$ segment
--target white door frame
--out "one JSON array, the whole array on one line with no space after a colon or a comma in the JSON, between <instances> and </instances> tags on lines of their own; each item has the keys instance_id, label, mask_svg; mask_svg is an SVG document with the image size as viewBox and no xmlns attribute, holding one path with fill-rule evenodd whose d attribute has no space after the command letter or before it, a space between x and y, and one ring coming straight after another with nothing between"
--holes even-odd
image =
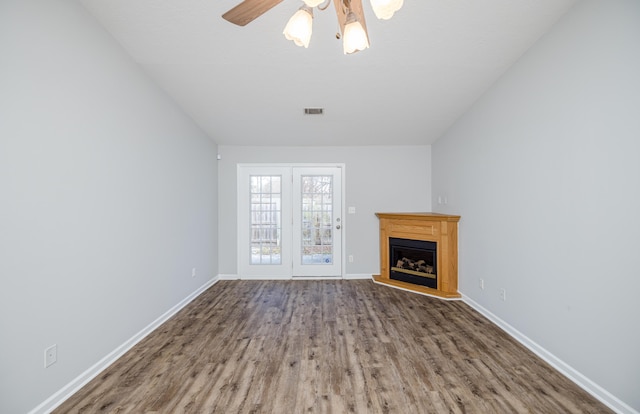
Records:
<instances>
[{"instance_id":1,"label":"white door frame","mask_svg":"<svg viewBox=\"0 0 640 414\"><path fill-rule=\"evenodd\" d=\"M335 278L342 277L343 271L342 257L343 253L342 244L343 225L342 220L342 179L342 168L333 166L313 167L293 167L292 207L293 225L292 233L293 239L292 245L293 249L292 257L293 261L293 276L295 279L309 277L315 278L320 277ZM316 263L302 263L303 247L302 233L303 229L303 196L302 189L303 177L319 177L317 176L332 177L332 195L336 195L331 200L331 215L330 230L332 234L332 251L333 260L324 264ZM323 195L321 203L325 203ZM324 211L324 207L319 208Z\"/></svg>"},{"instance_id":2,"label":"white door frame","mask_svg":"<svg viewBox=\"0 0 640 414\"><path fill-rule=\"evenodd\" d=\"M292 172L293 168L321 168L325 167L340 168L341 172L340 194L341 200L340 208L338 213L341 218L341 236L340 261L341 275L336 277L325 277L329 279L344 278L346 266L346 233L347 223L345 219L345 195L346 191L345 184L346 169L344 163L238 163L237 168L237 254L238 261L237 266L239 279L260 279L264 280L287 279L293 279L293 258L283 257L283 265L288 261L286 265L287 269L268 266L261 266L261 271L248 271L249 266L247 247L248 222L241 219L249 214L247 210L249 204L246 191L246 178L253 173L246 171L256 171L267 168L286 169ZM291 223L288 223L288 238L293 239ZM316 279L320 277L296 277L296 279ZM285 232L285 226L283 222L283 239ZM283 197L289 197L292 195L285 196L283 193ZM286 242L291 243L292 239ZM272 269L263 269L267 267Z\"/></svg>"},{"instance_id":3,"label":"white door frame","mask_svg":"<svg viewBox=\"0 0 640 414\"><path fill-rule=\"evenodd\" d=\"M250 175L266 175L281 176L282 180L281 187L281 194L280 217L282 218L282 210L291 204L291 184L284 185L291 182L291 168L284 166L266 165L262 166L256 165L239 165L237 171L237 240L238 274L241 279L290 279L287 274L291 273L291 248L283 245L291 242L282 236L292 233L292 220L280 220L281 232L281 242L280 263L276 264L254 265L250 264L252 253L248 247L250 242L250 224L248 219L250 216L251 196L248 190Z\"/></svg>"}]
</instances>

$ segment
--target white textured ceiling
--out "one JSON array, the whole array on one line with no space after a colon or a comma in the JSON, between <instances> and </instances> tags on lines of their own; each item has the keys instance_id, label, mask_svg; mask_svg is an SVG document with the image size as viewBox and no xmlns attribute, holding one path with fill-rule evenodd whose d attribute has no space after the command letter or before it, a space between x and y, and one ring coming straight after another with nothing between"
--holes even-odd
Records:
<instances>
[{"instance_id":1,"label":"white textured ceiling","mask_svg":"<svg viewBox=\"0 0 640 414\"><path fill-rule=\"evenodd\" d=\"M363 3L371 44L370 49L351 55L343 56L341 42L336 40L337 22L332 4L325 12L315 12L313 35L309 49L297 47L281 35L286 22L302 3L297 0L286 0L245 27L238 27L219 17L241 0L79 0L147 72L219 145L403 145L432 143L510 66L578 0L404 0L404 7L389 21L376 20L368 0ZM325 116L304 116L303 107L324 107Z\"/></svg>"}]
</instances>

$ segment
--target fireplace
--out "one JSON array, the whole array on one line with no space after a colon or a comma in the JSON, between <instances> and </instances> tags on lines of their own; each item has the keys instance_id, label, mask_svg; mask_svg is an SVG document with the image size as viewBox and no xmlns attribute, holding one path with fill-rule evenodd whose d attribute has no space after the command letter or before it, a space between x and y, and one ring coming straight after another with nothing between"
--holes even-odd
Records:
<instances>
[{"instance_id":1,"label":"fireplace","mask_svg":"<svg viewBox=\"0 0 640 414\"><path fill-rule=\"evenodd\" d=\"M456 299L461 297L457 290L458 285L457 262L457 239L459 216L434 213L376 213L380 221L380 275L373 275L374 282L445 299Z\"/></svg>"},{"instance_id":2,"label":"fireplace","mask_svg":"<svg viewBox=\"0 0 640 414\"><path fill-rule=\"evenodd\" d=\"M430 241L403 239L401 238L389 237L390 270L389 277L392 279L437 289L437 243Z\"/></svg>"}]
</instances>

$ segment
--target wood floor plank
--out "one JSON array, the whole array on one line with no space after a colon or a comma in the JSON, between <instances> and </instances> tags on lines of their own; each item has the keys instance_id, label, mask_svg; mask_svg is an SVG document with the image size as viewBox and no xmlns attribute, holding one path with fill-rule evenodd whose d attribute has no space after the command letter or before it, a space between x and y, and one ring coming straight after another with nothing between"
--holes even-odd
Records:
<instances>
[{"instance_id":1,"label":"wood floor plank","mask_svg":"<svg viewBox=\"0 0 640 414\"><path fill-rule=\"evenodd\" d=\"M607 408L462 302L449 302L377 285L369 281L221 281L210 288L56 409L55 413L443 413L611 413Z\"/></svg>"}]
</instances>

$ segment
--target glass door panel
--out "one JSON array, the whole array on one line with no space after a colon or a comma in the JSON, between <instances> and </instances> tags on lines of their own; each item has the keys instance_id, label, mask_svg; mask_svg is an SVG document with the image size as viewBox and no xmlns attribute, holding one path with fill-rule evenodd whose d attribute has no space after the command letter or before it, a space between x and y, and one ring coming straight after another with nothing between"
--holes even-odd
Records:
<instances>
[{"instance_id":1,"label":"glass door panel","mask_svg":"<svg viewBox=\"0 0 640 414\"><path fill-rule=\"evenodd\" d=\"M322 176L303 175L300 177L301 183L302 214L301 233L301 261L303 265L316 264L333 264L332 228L333 217L332 204L333 175L327 175Z\"/></svg>"},{"instance_id":2,"label":"glass door panel","mask_svg":"<svg viewBox=\"0 0 640 414\"><path fill-rule=\"evenodd\" d=\"M294 167L293 172L293 226L294 238L293 245L294 251L293 276L341 276L341 207L341 169L336 167Z\"/></svg>"},{"instance_id":3,"label":"glass door panel","mask_svg":"<svg viewBox=\"0 0 640 414\"><path fill-rule=\"evenodd\" d=\"M287 279L291 277L291 167L262 166L238 166L238 273L241 278Z\"/></svg>"},{"instance_id":4,"label":"glass door panel","mask_svg":"<svg viewBox=\"0 0 640 414\"><path fill-rule=\"evenodd\" d=\"M278 265L282 264L281 250L282 246L282 230L281 226L282 218L282 197L281 192L282 176L260 175L250 175L251 196L250 237L250 264L255 265L269 265L274 264Z\"/></svg>"},{"instance_id":5,"label":"glass door panel","mask_svg":"<svg viewBox=\"0 0 640 414\"><path fill-rule=\"evenodd\" d=\"M340 167L308 167L261 165L238 165L238 273L241 279L287 279L293 276L306 277L333 277L342 275L342 233L341 212L342 176Z\"/></svg>"}]
</instances>

